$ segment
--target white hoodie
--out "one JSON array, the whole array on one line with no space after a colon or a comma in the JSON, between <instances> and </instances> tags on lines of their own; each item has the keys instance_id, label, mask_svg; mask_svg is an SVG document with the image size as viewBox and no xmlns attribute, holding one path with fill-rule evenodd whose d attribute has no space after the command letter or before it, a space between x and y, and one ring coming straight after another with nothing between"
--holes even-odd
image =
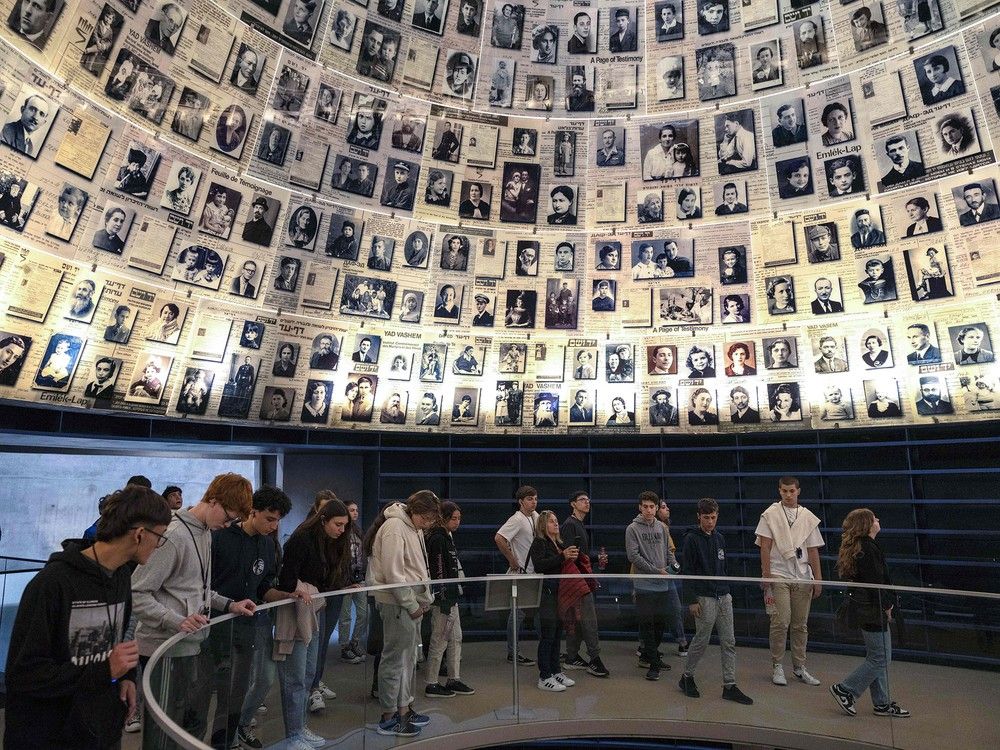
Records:
<instances>
[{"instance_id":1,"label":"white hoodie","mask_svg":"<svg viewBox=\"0 0 1000 750\"><path fill-rule=\"evenodd\" d=\"M426 551L423 534L413 524L404 504L396 503L387 508L385 512L386 520L377 533L374 541L370 563L371 577L374 585L426 582L429 578ZM398 605L410 613L416 612L423 605L429 605L432 601L429 587L424 584L374 592L376 602Z\"/></svg>"}]
</instances>

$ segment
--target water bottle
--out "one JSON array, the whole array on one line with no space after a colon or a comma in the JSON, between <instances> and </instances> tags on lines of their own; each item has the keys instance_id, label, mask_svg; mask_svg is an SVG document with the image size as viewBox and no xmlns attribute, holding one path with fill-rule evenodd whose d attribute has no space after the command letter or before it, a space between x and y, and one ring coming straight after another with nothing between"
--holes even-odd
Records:
<instances>
[{"instance_id":1,"label":"water bottle","mask_svg":"<svg viewBox=\"0 0 1000 750\"><path fill-rule=\"evenodd\" d=\"M599 550L598 559L598 570L603 573L606 570L608 562L608 558L605 546L601 546Z\"/></svg>"}]
</instances>

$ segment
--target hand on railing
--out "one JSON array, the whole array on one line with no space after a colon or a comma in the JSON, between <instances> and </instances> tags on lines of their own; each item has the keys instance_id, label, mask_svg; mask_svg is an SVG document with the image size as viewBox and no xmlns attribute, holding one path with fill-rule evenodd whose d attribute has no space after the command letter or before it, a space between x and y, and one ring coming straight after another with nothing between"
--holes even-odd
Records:
<instances>
[{"instance_id":1,"label":"hand on railing","mask_svg":"<svg viewBox=\"0 0 1000 750\"><path fill-rule=\"evenodd\" d=\"M234 601L230 602L228 610L231 613L235 615L252 616L256 608L255 603L250 599L246 599L239 601Z\"/></svg>"},{"instance_id":2,"label":"hand on railing","mask_svg":"<svg viewBox=\"0 0 1000 750\"><path fill-rule=\"evenodd\" d=\"M178 627L180 632L193 633L205 626L210 622L206 615L199 613L195 613L188 616L182 620Z\"/></svg>"}]
</instances>

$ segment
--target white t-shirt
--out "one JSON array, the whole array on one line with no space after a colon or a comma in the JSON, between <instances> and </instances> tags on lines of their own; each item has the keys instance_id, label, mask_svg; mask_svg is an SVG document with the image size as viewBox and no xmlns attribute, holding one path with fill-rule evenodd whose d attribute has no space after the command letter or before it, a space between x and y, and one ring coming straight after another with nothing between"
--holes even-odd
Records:
<instances>
[{"instance_id":1,"label":"white t-shirt","mask_svg":"<svg viewBox=\"0 0 1000 750\"><path fill-rule=\"evenodd\" d=\"M518 561L529 573L533 572L533 565L528 555L534 536L535 523L539 514L534 510L531 516L527 516L519 510L514 513L500 528L497 533L505 538L510 544L514 554Z\"/></svg>"},{"instance_id":2,"label":"white t-shirt","mask_svg":"<svg viewBox=\"0 0 1000 750\"><path fill-rule=\"evenodd\" d=\"M808 561L808 548L819 548L825 546L818 526L812 530L803 545L801 558L793 557L787 559L782 557L778 551L777 546L772 544L770 554L771 578L777 578L813 580L813 573ZM772 534L766 521L762 516L754 533L758 536L771 539ZM788 509L783 507L782 509L790 523L794 523L794 513Z\"/></svg>"}]
</instances>

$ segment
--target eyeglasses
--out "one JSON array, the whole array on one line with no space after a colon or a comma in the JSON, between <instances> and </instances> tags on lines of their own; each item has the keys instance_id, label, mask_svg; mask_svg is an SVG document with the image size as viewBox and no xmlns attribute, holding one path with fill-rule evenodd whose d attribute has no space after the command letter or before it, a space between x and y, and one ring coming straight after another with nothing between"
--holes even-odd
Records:
<instances>
[{"instance_id":1,"label":"eyeglasses","mask_svg":"<svg viewBox=\"0 0 1000 750\"><path fill-rule=\"evenodd\" d=\"M241 519L241 516L239 514L231 516L228 511L224 506L220 506L222 508L226 518L226 524L227 526L237 520Z\"/></svg>"},{"instance_id":2,"label":"eyeglasses","mask_svg":"<svg viewBox=\"0 0 1000 750\"><path fill-rule=\"evenodd\" d=\"M157 541L156 548L162 547L168 540L166 536L159 533L150 528L149 527L131 527L133 530L136 529L149 532L150 533L157 537Z\"/></svg>"}]
</instances>

